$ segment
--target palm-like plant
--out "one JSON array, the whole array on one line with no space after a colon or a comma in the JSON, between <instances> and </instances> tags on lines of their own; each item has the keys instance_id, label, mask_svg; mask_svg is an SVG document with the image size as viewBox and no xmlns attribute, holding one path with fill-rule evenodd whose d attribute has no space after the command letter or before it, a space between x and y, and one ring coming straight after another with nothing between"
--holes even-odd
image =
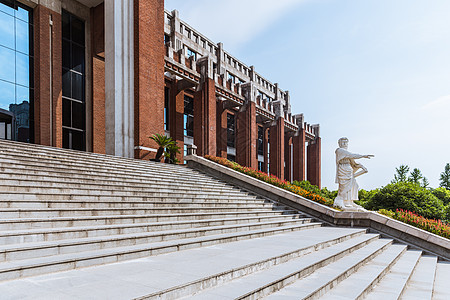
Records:
<instances>
[{"instance_id":1,"label":"palm-like plant","mask_svg":"<svg viewBox=\"0 0 450 300\"><path fill-rule=\"evenodd\" d=\"M166 151L164 154L166 158L166 162L171 164L175 164L180 162L179 161L176 157L176 154L180 154L180 147L178 146L177 145L175 141L174 143L169 145L166 147Z\"/></svg>"},{"instance_id":2,"label":"palm-like plant","mask_svg":"<svg viewBox=\"0 0 450 300\"><path fill-rule=\"evenodd\" d=\"M171 145L175 145L175 143L172 139L171 137L168 137L164 135L159 134L155 134L149 138L155 141L159 147L156 154L155 159L151 159L154 161L160 161L163 154L165 148Z\"/></svg>"}]
</instances>

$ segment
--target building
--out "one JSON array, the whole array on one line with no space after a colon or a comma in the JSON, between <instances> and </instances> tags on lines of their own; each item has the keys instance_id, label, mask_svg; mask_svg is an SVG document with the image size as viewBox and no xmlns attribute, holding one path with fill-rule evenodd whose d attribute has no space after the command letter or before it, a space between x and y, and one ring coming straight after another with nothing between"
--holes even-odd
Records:
<instances>
[{"instance_id":1,"label":"building","mask_svg":"<svg viewBox=\"0 0 450 300\"><path fill-rule=\"evenodd\" d=\"M10 29L7 34L0 36L0 55L3 59L0 68L0 125L4 124L4 133L0 137L71 149L146 159L153 158L157 147L149 138L152 134L166 132L184 149L193 144L197 145L197 154L227 157L249 167L271 173L287 180L308 180L320 186L320 157L321 145L319 126L306 123L302 114L292 114L289 93L256 72L254 66L248 66L227 52L221 43L216 44L181 20L177 11L164 11L164 0L135 1L117 0L106 1L92 0L0 0L0 20ZM20 124L9 130L19 106L21 113Z\"/></svg>"}]
</instances>

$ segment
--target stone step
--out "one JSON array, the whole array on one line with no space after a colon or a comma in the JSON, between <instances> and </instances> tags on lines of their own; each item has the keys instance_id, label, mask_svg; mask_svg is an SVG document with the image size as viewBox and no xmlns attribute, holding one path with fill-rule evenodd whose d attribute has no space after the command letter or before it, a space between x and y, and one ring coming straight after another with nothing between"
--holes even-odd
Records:
<instances>
[{"instance_id":1,"label":"stone step","mask_svg":"<svg viewBox=\"0 0 450 300\"><path fill-rule=\"evenodd\" d=\"M250 206L254 206L258 205L262 208L270 208L274 206L281 206L273 202L267 200L257 199L225 199L221 200L217 199L205 198L204 199L186 200L174 201L170 200L164 201L108 201L96 202L73 200L10 200L0 201L0 209L3 208L29 209L46 208L140 208L144 207L148 208L155 207L200 207L204 206L221 207L225 208L231 206L236 205L244 208Z\"/></svg>"},{"instance_id":2,"label":"stone step","mask_svg":"<svg viewBox=\"0 0 450 300\"><path fill-rule=\"evenodd\" d=\"M447 300L450 298L449 295L450 294L449 289L450 267L450 262L439 261L437 264L432 298L434 300Z\"/></svg>"},{"instance_id":3,"label":"stone step","mask_svg":"<svg viewBox=\"0 0 450 300\"><path fill-rule=\"evenodd\" d=\"M229 193L211 192L173 192L167 191L163 192L158 190L152 193L141 191L111 191L109 194L107 190L84 189L56 188L32 188L10 187L7 192L5 189L2 193L2 200L27 200L34 199L61 200L78 199L83 200L83 197L94 199L103 199L123 197L138 200L148 199L152 198L156 200L161 199L170 199L170 197L188 199L204 199L208 198L225 199L246 199L246 196L253 197L249 195L244 194L230 195ZM256 195L252 198L256 200Z\"/></svg>"},{"instance_id":4,"label":"stone step","mask_svg":"<svg viewBox=\"0 0 450 300\"><path fill-rule=\"evenodd\" d=\"M168 164L158 163L157 164L148 162L148 163L139 165L131 164L117 164L106 161L105 162L93 161L89 161L82 158L74 160L75 159L60 159L56 158L51 155L44 155L40 156L32 155L30 156L22 154L12 154L6 153L0 150L0 159L2 162L9 163L32 165L41 166L51 166L56 164L60 167L65 168L71 168L77 170L81 170L84 168L89 168L93 170L98 170L103 171L108 170L114 172L130 173L129 172L146 174L150 173L161 174L176 174L180 176L184 175L202 178L206 178L204 174L196 171L192 171L180 165L172 165L167 169Z\"/></svg>"},{"instance_id":5,"label":"stone step","mask_svg":"<svg viewBox=\"0 0 450 300\"><path fill-rule=\"evenodd\" d=\"M94 202L129 201L171 201L175 202L192 201L248 201L246 200L254 201L261 200L257 196L245 195L236 196L218 195L220 196L203 197L200 195L186 195L181 193L164 195L157 195L147 194L143 196L141 195L100 195L78 194L71 194L33 193L2 193L2 200L7 201L35 201L39 200L48 201L68 201L72 200L77 201Z\"/></svg>"},{"instance_id":6,"label":"stone step","mask_svg":"<svg viewBox=\"0 0 450 300\"><path fill-rule=\"evenodd\" d=\"M402 294L404 289L420 258L422 254L422 251L413 250L409 250L402 255L396 263L392 267L389 273L384 276L373 288L367 295L364 299L370 300L385 299L399 299Z\"/></svg>"},{"instance_id":7,"label":"stone step","mask_svg":"<svg viewBox=\"0 0 450 300\"><path fill-rule=\"evenodd\" d=\"M234 205L230 205L229 207L223 208L211 206L204 206L200 208L194 207L180 207L176 206L170 207L164 207L142 208L138 207L134 208L75 208L25 209L8 209L6 208L0 209L0 215L4 218L46 218L63 217L86 216L100 216L123 215L166 214L187 214L197 212L211 213L214 212L222 212L225 214L231 212L238 212L242 211L242 207ZM259 213L270 211L259 206L248 206L244 208L246 212ZM271 209L275 212L283 213L284 207L273 206Z\"/></svg>"},{"instance_id":8,"label":"stone step","mask_svg":"<svg viewBox=\"0 0 450 300\"><path fill-rule=\"evenodd\" d=\"M275 222L227 225L219 226L191 228L185 229L163 231L134 233L103 236L97 236L81 238L76 238L61 240L36 242L17 244L6 244L0 245L0 262L21 260L31 258L55 255L78 252L98 250L100 249L153 243L157 242L189 238L195 238L205 236L219 235L250 232L258 230L276 231L279 230L298 230L298 228L313 228L321 225L318 223L306 223L301 219L297 219L285 223Z\"/></svg>"},{"instance_id":9,"label":"stone step","mask_svg":"<svg viewBox=\"0 0 450 300\"><path fill-rule=\"evenodd\" d=\"M276 227L297 224L314 222L312 218L299 217L294 218L280 217L256 217L243 219L237 218L231 219L209 220L194 221L174 222L135 223L128 224L106 225L83 226L64 228L46 228L4 231L0 231L0 245L41 242L48 241L56 241L66 239L75 239L125 234L164 231L179 230L199 228L211 228L211 230L218 226L239 226L243 228L246 226L253 228L260 226L263 228L271 226Z\"/></svg>"},{"instance_id":10,"label":"stone step","mask_svg":"<svg viewBox=\"0 0 450 300\"><path fill-rule=\"evenodd\" d=\"M320 298L325 299L336 299L346 297L353 299L363 299L373 286L377 284L384 275L389 272L391 268L407 250L407 245L394 244L378 256L368 263L360 268L354 273L340 283L335 286Z\"/></svg>"},{"instance_id":11,"label":"stone step","mask_svg":"<svg viewBox=\"0 0 450 300\"><path fill-rule=\"evenodd\" d=\"M136 170L132 169L128 170L121 170L117 168L110 167L106 168L97 168L81 164L78 166L67 166L53 162L54 163L43 164L39 162L31 162L11 161L0 158L1 163L0 168L1 171L6 173L29 174L44 172L51 172L67 174L72 174L82 176L87 179L93 179L97 176L105 177L109 178L120 177L142 179L152 182L157 181L161 181L161 183L182 182L191 182L192 184L209 183L218 183L223 184L222 182L202 174L189 173L189 170L181 166L179 168L186 170L187 173L181 173L173 171L170 172L166 171L165 172L157 170L144 170L140 169Z\"/></svg>"},{"instance_id":12,"label":"stone step","mask_svg":"<svg viewBox=\"0 0 450 300\"><path fill-rule=\"evenodd\" d=\"M217 295L224 296L235 299L258 299L264 297L286 297L286 295L292 297L295 295L295 299L305 299L314 295L316 297L322 293L334 283L342 280L361 266L375 257L386 249L392 244L392 240L384 239L377 239L358 248L347 248L342 246L334 248L326 249L310 255L307 259L299 259L271 268L264 272L259 272L227 284L210 291L209 295Z\"/></svg>"},{"instance_id":13,"label":"stone step","mask_svg":"<svg viewBox=\"0 0 450 300\"><path fill-rule=\"evenodd\" d=\"M204 236L193 238L189 238L135 245L125 245L121 247L103 248L97 250L83 251L73 251L70 253L62 253L60 245L57 249L59 254L52 255L44 251L47 256L40 256L36 258L30 258L0 263L0 280L7 280L16 279L22 277L77 268L103 264L160 254L209 245L214 245L252 238L261 237L288 232L310 229L320 227L320 223L312 223L308 224L300 224L296 226L289 226L232 233ZM21 251L29 252L29 249ZM29 257L24 254L23 258Z\"/></svg>"},{"instance_id":14,"label":"stone step","mask_svg":"<svg viewBox=\"0 0 450 300\"><path fill-rule=\"evenodd\" d=\"M0 143L0 154L13 155L20 157L42 157L46 158L49 157L55 159L72 160L83 161L97 163L116 164L122 166L134 166L138 167L153 166L166 170L173 170L175 165L166 164L142 160L114 156L66 149L50 147L43 147L40 145L19 143L14 145L6 144L5 146L3 139Z\"/></svg>"},{"instance_id":15,"label":"stone step","mask_svg":"<svg viewBox=\"0 0 450 300\"><path fill-rule=\"evenodd\" d=\"M172 213L168 214L130 215L100 216L59 217L51 218L27 218L5 219L0 219L0 231L9 230L15 230L35 228L47 228L70 227L100 225L109 225L135 223L162 222L193 221L216 220L220 223L224 220L236 218L247 218L251 217L258 218L266 218L275 217L298 218L299 214L295 211L274 211L252 212L245 211L231 212L224 212L198 213L200 212L176 214Z\"/></svg>"},{"instance_id":16,"label":"stone step","mask_svg":"<svg viewBox=\"0 0 450 300\"><path fill-rule=\"evenodd\" d=\"M416 266L416 267L409 280L400 299L408 300L411 299L422 299L420 300L432 299L434 281L435 277L437 262L437 257L433 256L422 256ZM448 277L447 280L448 283Z\"/></svg>"},{"instance_id":17,"label":"stone step","mask_svg":"<svg viewBox=\"0 0 450 300\"><path fill-rule=\"evenodd\" d=\"M59 184L74 183L86 185L93 184L99 185L124 186L138 188L147 188L151 187L156 188L160 187L165 188L169 187L176 189L180 187L194 189L201 187L215 188L216 189L234 191L240 191L240 189L218 182L211 181L191 182L186 182L175 179L171 180L156 180L156 178L141 180L135 180L132 176L118 178L114 176L105 177L101 177L96 174L89 177L83 176L77 176L73 173L69 174L65 173L67 172L56 174L50 170L49 172L35 172L35 174L29 174L14 172L4 172L0 173L0 181L4 184L14 182L15 184L19 184L23 182L29 185L32 183L46 184L61 183Z\"/></svg>"},{"instance_id":18,"label":"stone step","mask_svg":"<svg viewBox=\"0 0 450 300\"><path fill-rule=\"evenodd\" d=\"M235 196L249 195L249 193L233 189L221 187L211 187L207 185L204 185L200 187L187 187L172 185L159 186L155 184L144 186L116 185L102 184L92 181L89 183L55 182L51 182L43 180L39 181L11 180L0 180L0 189L5 192L19 192L17 191L38 192L44 190L52 190L52 191L73 189L81 191L118 192L149 193L156 194L165 194L169 193L178 194L182 193L187 195L192 194L223 195Z\"/></svg>"}]
</instances>

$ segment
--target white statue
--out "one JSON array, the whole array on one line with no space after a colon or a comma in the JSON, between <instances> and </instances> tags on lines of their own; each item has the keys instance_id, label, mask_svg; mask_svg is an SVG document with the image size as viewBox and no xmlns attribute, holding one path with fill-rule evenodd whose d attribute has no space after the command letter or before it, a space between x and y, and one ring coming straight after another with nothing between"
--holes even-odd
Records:
<instances>
[{"instance_id":1,"label":"white statue","mask_svg":"<svg viewBox=\"0 0 450 300\"><path fill-rule=\"evenodd\" d=\"M334 205L345 210L363 209L352 201L358 200L358 185L355 179L357 177L368 172L368 170L362 165L355 162L355 159L365 158L369 159L375 155L366 155L354 154L348 151L348 139L344 137L338 140L339 148L336 149L336 182L339 186L337 197L335 198Z\"/></svg>"}]
</instances>

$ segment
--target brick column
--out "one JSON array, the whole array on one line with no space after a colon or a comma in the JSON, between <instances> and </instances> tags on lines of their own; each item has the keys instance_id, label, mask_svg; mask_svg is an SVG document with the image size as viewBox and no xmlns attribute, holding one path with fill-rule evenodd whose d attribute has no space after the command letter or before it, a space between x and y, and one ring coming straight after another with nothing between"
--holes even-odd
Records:
<instances>
[{"instance_id":1,"label":"brick column","mask_svg":"<svg viewBox=\"0 0 450 300\"><path fill-rule=\"evenodd\" d=\"M285 135L285 145L284 149L285 155L285 174L284 179L291 182L292 180L291 176L292 172L291 148L293 137L290 135Z\"/></svg>"},{"instance_id":2,"label":"brick column","mask_svg":"<svg viewBox=\"0 0 450 300\"><path fill-rule=\"evenodd\" d=\"M157 149L157 144L148 138L155 133L164 134L164 43L161 41L164 34L164 0L146 1L134 0L134 110L134 139L135 147L146 147ZM155 153L144 150L135 150L135 157L145 159L154 158Z\"/></svg>"},{"instance_id":3,"label":"brick column","mask_svg":"<svg viewBox=\"0 0 450 300\"><path fill-rule=\"evenodd\" d=\"M276 122L275 126L270 127L270 162L269 160L270 166L270 173L276 176L281 179L285 178L284 177L284 121L284 117L279 117Z\"/></svg>"},{"instance_id":4,"label":"brick column","mask_svg":"<svg viewBox=\"0 0 450 300\"><path fill-rule=\"evenodd\" d=\"M61 15L41 5L37 5L34 11L34 82L35 89L34 102L34 127L35 143L50 146L62 147L62 45L61 41L62 33Z\"/></svg>"},{"instance_id":5,"label":"brick column","mask_svg":"<svg viewBox=\"0 0 450 300\"><path fill-rule=\"evenodd\" d=\"M236 162L240 164L251 168L257 170L257 149L256 145L257 135L256 112L256 106L255 102L248 101L244 110L237 113L236 124Z\"/></svg>"},{"instance_id":6,"label":"brick column","mask_svg":"<svg viewBox=\"0 0 450 300\"><path fill-rule=\"evenodd\" d=\"M170 135L177 143L180 148L180 154L176 156L181 163L183 161L184 153L183 149L184 149L184 91L178 91L177 80L174 80L170 86L169 93L169 129Z\"/></svg>"},{"instance_id":7,"label":"brick column","mask_svg":"<svg viewBox=\"0 0 450 300\"><path fill-rule=\"evenodd\" d=\"M217 103L217 119L216 117L217 125L217 131L216 138L217 148L216 155L219 157L227 158L227 110L223 108L223 104L220 100Z\"/></svg>"},{"instance_id":8,"label":"brick column","mask_svg":"<svg viewBox=\"0 0 450 300\"><path fill-rule=\"evenodd\" d=\"M306 163L305 138L305 133L304 129L300 129L297 133L293 138L293 180L301 181L305 180Z\"/></svg>"},{"instance_id":9,"label":"brick column","mask_svg":"<svg viewBox=\"0 0 450 300\"><path fill-rule=\"evenodd\" d=\"M106 152L105 139L105 62L105 36L104 3L103 3L91 9L92 55L92 96L92 121L93 127L92 138L93 152L105 154Z\"/></svg>"},{"instance_id":10,"label":"brick column","mask_svg":"<svg viewBox=\"0 0 450 300\"><path fill-rule=\"evenodd\" d=\"M317 137L314 141L309 143L308 147L307 156L307 175L308 181L312 184L317 186L321 189L321 138Z\"/></svg>"},{"instance_id":11,"label":"brick column","mask_svg":"<svg viewBox=\"0 0 450 300\"><path fill-rule=\"evenodd\" d=\"M201 90L195 93L194 98L194 143L197 147L197 154L201 156L208 155L216 155L217 150L216 146L216 128L217 124L216 119L216 109L215 82L210 78L205 78L205 82L204 82Z\"/></svg>"}]
</instances>

